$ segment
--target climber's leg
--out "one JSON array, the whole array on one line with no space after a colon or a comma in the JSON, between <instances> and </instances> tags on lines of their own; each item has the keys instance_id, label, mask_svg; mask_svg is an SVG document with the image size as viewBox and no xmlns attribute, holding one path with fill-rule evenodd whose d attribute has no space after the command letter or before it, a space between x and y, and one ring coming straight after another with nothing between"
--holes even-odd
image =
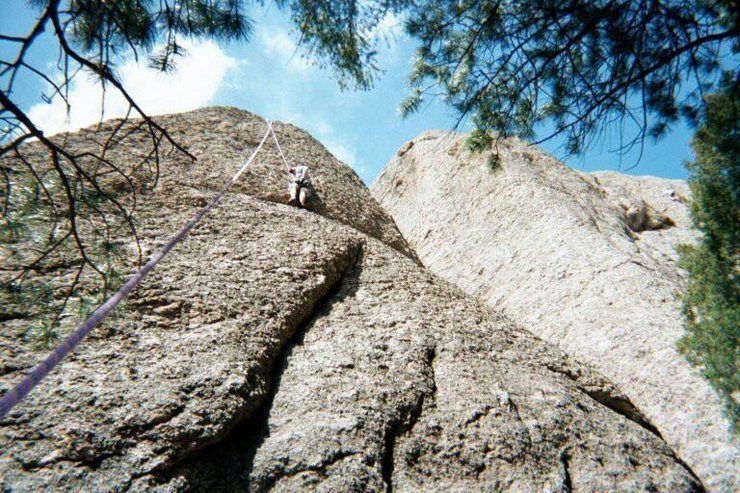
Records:
<instances>
[{"instance_id":1,"label":"climber's leg","mask_svg":"<svg viewBox=\"0 0 740 493\"><path fill-rule=\"evenodd\" d=\"M310 190L306 187L300 187L299 198L299 199L301 206L305 207L308 199L310 195Z\"/></svg>"},{"instance_id":2,"label":"climber's leg","mask_svg":"<svg viewBox=\"0 0 740 493\"><path fill-rule=\"evenodd\" d=\"M291 182L289 185L288 189L289 199L288 204L291 205L295 205L297 202L299 198L299 187L297 183Z\"/></svg>"}]
</instances>

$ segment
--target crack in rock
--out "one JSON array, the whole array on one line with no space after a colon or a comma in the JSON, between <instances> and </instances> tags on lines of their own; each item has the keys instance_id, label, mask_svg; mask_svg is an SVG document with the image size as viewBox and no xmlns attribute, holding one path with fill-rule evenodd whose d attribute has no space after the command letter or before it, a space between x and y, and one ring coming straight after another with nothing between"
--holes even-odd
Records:
<instances>
[{"instance_id":1,"label":"crack in rock","mask_svg":"<svg viewBox=\"0 0 740 493\"><path fill-rule=\"evenodd\" d=\"M562 473L563 477L562 492L565 493L572 493L573 489L572 480L570 473L569 466L569 456L567 450L563 450L560 455L560 461L562 465Z\"/></svg>"},{"instance_id":2,"label":"crack in rock","mask_svg":"<svg viewBox=\"0 0 740 493\"><path fill-rule=\"evenodd\" d=\"M653 426L630 400L629 398L612 385L605 382L599 382L599 384L595 384L588 382L584 384L583 380L583 376L567 367L557 367L553 364L546 367L551 371L564 376L573 382L578 389L593 400L630 420L663 440L663 438L655 426Z\"/></svg>"},{"instance_id":3,"label":"crack in rock","mask_svg":"<svg viewBox=\"0 0 740 493\"><path fill-rule=\"evenodd\" d=\"M338 276L326 285L325 293L308 308L267 369L269 376L264 379L269 386L255 411L239 424L226 436L182 461L143 479L148 487L155 485L166 490L169 486L183 481L189 485L199 484L198 488L208 487L220 491L232 491L236 488L246 491L263 491L271 489L278 480L305 472L321 473L334 464L359 453L353 450L338 450L317 464L309 464L294 468L277 471L258 484L250 484L249 475L256 450L261 444L268 429L267 420L290 354L295 346L299 344L313 320L325 310L326 305L353 274L362 259L363 243L356 242L343 258L337 259L337 265L341 265ZM215 456L227 459L214 461Z\"/></svg>"},{"instance_id":4,"label":"crack in rock","mask_svg":"<svg viewBox=\"0 0 740 493\"><path fill-rule=\"evenodd\" d=\"M436 348L433 346L426 349L425 362L426 368L430 370L431 376L428 382L428 390L420 393L413 406L400 409L400 416L387 424L386 431L383 441L383 447L381 459L381 474L386 487L386 492L391 493L393 489L393 476L396 457L396 443L397 439L412 430L420 418L426 406L429 407L434 406L437 391L434 373L434 362L436 355Z\"/></svg>"}]
</instances>

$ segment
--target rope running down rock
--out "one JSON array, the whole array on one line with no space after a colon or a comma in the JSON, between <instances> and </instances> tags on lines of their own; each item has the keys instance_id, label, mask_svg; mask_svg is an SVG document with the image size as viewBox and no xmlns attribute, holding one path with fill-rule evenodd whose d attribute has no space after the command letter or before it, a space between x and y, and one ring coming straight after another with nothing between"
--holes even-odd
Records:
<instances>
[{"instance_id":1,"label":"rope running down rock","mask_svg":"<svg viewBox=\"0 0 740 493\"><path fill-rule=\"evenodd\" d=\"M247 168L251 164L271 133L277 144L277 139L272 128L272 122L267 120L267 129L261 141L246 161L221 191L212 197L208 204L196 213L194 217L137 272L133 275L121 286L117 292L95 310L90 317L42 361L18 384L0 398L0 419L7 415L11 409L30 393L30 392L68 353L112 311L185 236L201 219L217 205L223 196L237 181ZM278 148L284 161L284 157L278 143Z\"/></svg>"},{"instance_id":2,"label":"rope running down rock","mask_svg":"<svg viewBox=\"0 0 740 493\"><path fill-rule=\"evenodd\" d=\"M285 167L286 171L286 173L290 174L290 167L288 162L283 152L277 137L271 125L270 127L270 132L276 145Z\"/></svg>"}]
</instances>

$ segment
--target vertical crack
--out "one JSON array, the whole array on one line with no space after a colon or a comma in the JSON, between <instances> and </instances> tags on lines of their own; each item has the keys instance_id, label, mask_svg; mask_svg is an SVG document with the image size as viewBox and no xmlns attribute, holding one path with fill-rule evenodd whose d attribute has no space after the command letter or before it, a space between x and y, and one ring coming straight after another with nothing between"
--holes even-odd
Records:
<instances>
[{"instance_id":1,"label":"vertical crack","mask_svg":"<svg viewBox=\"0 0 740 493\"><path fill-rule=\"evenodd\" d=\"M282 478L302 471L275 471L260 484L253 485L251 475L253 470L255 457L260 447L269 435L268 419L274 403L275 398L281 386L281 380L287 366L290 355L294 347L301 344L312 322L324 312L330 310L333 302L339 293L359 275L358 271L361 267L364 252L363 245L359 245L351 265L346 268L340 280L314 305L312 313L303 323L286 343L272 368L270 377L271 387L267 399L249 421L249 436L244 438L248 445L246 451L241 454L242 459L241 465L244 470L239 473L240 479L250 491L268 491ZM342 453L335 459L330 459L320 469L327 467L332 463L354 454L355 452Z\"/></svg>"},{"instance_id":2,"label":"vertical crack","mask_svg":"<svg viewBox=\"0 0 740 493\"><path fill-rule=\"evenodd\" d=\"M362 260L364 243L352 244L351 250L339 260L342 266L336 278L332 279L329 287L296 322L290 337L282 344L278 352L264 369L267 374L266 382L270 386L261 401L247 417L219 441L202 448L189 457L165 469L151 473L151 480L159 486L183 478L187 484L216 491L248 491L252 486L249 481L255 454L260 445L269 434L268 419L275 397L280 387L280 380L287 365L289 356L294 347L300 343L314 319L330 306L331 302L352 277L356 276ZM279 480L277 476L268 480L273 483ZM261 491L264 485L257 485Z\"/></svg>"},{"instance_id":3,"label":"vertical crack","mask_svg":"<svg viewBox=\"0 0 740 493\"><path fill-rule=\"evenodd\" d=\"M563 493L572 493L573 489L572 480L569 470L569 457L567 449L561 452L560 457L560 462L562 466L563 470L563 480L562 489Z\"/></svg>"},{"instance_id":4,"label":"vertical crack","mask_svg":"<svg viewBox=\"0 0 740 493\"><path fill-rule=\"evenodd\" d=\"M386 487L386 493L393 493L393 479L395 464L395 452L397 439L412 430L420 418L425 407L425 402L429 407L435 404L437 388L434 372L434 360L436 356L436 346L426 347L424 358L425 366L429 372L428 383L430 387L420 393L412 406L400 409L398 418L389 422L384 438L383 450L381 460L381 475Z\"/></svg>"},{"instance_id":5,"label":"vertical crack","mask_svg":"<svg viewBox=\"0 0 740 493\"><path fill-rule=\"evenodd\" d=\"M384 449L381 464L381 474L386 487L386 493L392 493L393 489L393 484L392 480L394 469L394 460L396 440L397 436L402 433L400 429L399 423L394 423L386 434L384 442Z\"/></svg>"}]
</instances>

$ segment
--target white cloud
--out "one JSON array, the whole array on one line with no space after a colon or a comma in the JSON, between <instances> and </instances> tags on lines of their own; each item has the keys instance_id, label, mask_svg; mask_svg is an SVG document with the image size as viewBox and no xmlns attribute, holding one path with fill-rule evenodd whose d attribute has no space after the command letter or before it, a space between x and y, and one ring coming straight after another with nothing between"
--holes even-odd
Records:
<instances>
[{"instance_id":1,"label":"white cloud","mask_svg":"<svg viewBox=\"0 0 740 493\"><path fill-rule=\"evenodd\" d=\"M373 38L384 40L390 44L394 44L399 40L405 37L404 28L404 16L390 12L388 12L379 22L371 34Z\"/></svg>"},{"instance_id":2,"label":"white cloud","mask_svg":"<svg viewBox=\"0 0 740 493\"><path fill-rule=\"evenodd\" d=\"M152 115L192 110L210 104L222 83L227 72L237 66L236 60L230 57L213 41L198 42L183 42L188 54L177 61L177 70L170 74L146 67L146 61L138 63L131 59L123 63L118 72L120 80L131 96L145 112ZM128 106L123 97L113 87L107 87L104 107L102 89L96 78L81 73L71 84L69 96L71 110L68 119L65 105L59 97L53 99L51 104L40 103L33 106L28 113L32 120L47 134L75 130L95 123L101 119L101 108L105 109L104 118L120 117L125 115Z\"/></svg>"},{"instance_id":3,"label":"white cloud","mask_svg":"<svg viewBox=\"0 0 740 493\"><path fill-rule=\"evenodd\" d=\"M316 131L322 134L327 135L333 134L333 127L323 120L319 120L316 124Z\"/></svg>"},{"instance_id":4,"label":"white cloud","mask_svg":"<svg viewBox=\"0 0 740 493\"><path fill-rule=\"evenodd\" d=\"M299 46L287 30L274 24L260 27L257 38L264 54L274 59L275 63L283 66L294 75L304 75L318 72L306 55L305 49ZM378 44L380 57L386 61L394 61L397 49L400 43L406 39L403 28L404 16L388 12L384 16L372 30L366 32L366 36L370 42Z\"/></svg>"},{"instance_id":5,"label":"white cloud","mask_svg":"<svg viewBox=\"0 0 740 493\"><path fill-rule=\"evenodd\" d=\"M340 160L354 169L359 173L364 173L366 169L361 163L360 165L355 151L339 139L331 136L327 137L323 137L319 138L326 148L336 157Z\"/></svg>"},{"instance_id":6,"label":"white cloud","mask_svg":"<svg viewBox=\"0 0 740 493\"><path fill-rule=\"evenodd\" d=\"M259 30L259 41L267 55L276 57L278 62L282 64L289 70L293 72L305 72L312 68L310 64L301 54L296 43L285 30L274 26L268 26Z\"/></svg>"},{"instance_id":7,"label":"white cloud","mask_svg":"<svg viewBox=\"0 0 740 493\"><path fill-rule=\"evenodd\" d=\"M323 119L309 120L304 120L305 128L310 132L315 133L318 138L322 143L332 154L345 163L359 172L365 172L365 167L359 163L355 150L342 139L335 131L334 127Z\"/></svg>"}]
</instances>

